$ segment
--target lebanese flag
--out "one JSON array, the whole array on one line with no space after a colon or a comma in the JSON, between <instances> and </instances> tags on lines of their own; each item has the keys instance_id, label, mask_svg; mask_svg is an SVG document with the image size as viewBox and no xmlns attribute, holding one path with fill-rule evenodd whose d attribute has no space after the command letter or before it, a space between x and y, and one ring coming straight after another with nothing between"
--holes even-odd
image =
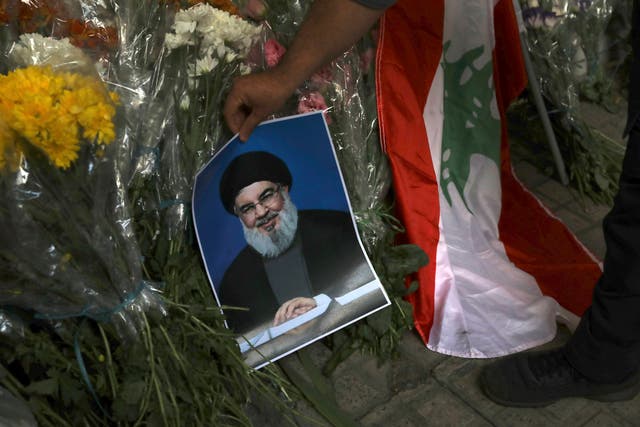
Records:
<instances>
[{"instance_id":1,"label":"lebanese flag","mask_svg":"<svg viewBox=\"0 0 640 427\"><path fill-rule=\"evenodd\" d=\"M554 338L558 319L574 327L590 303L593 287L601 272L599 264L560 221L555 218L516 179L511 171L504 114L505 108L526 86L526 78L512 0L400 0L383 16L377 60L378 113L383 147L389 157L393 173L398 215L406 227L406 240L423 248L430 258L429 264L418 272L419 290L408 297L413 305L416 328L429 348L437 352L464 357L495 357L540 345Z\"/></svg>"}]
</instances>

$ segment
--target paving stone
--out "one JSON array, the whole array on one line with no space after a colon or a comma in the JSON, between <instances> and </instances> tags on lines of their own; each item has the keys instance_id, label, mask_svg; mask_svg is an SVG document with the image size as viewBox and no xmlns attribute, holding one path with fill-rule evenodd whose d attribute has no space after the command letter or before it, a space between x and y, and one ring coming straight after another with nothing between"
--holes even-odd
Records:
<instances>
[{"instance_id":1,"label":"paving stone","mask_svg":"<svg viewBox=\"0 0 640 427\"><path fill-rule=\"evenodd\" d=\"M606 411L602 411L582 425L582 427L616 427L639 426L639 421L637 418L633 421L626 420L621 418L610 412Z\"/></svg>"},{"instance_id":2,"label":"paving stone","mask_svg":"<svg viewBox=\"0 0 640 427\"><path fill-rule=\"evenodd\" d=\"M565 208L562 208L555 211L554 214L557 217L574 233L589 227L592 225L589 220L574 212Z\"/></svg>"},{"instance_id":3,"label":"paving stone","mask_svg":"<svg viewBox=\"0 0 640 427\"><path fill-rule=\"evenodd\" d=\"M532 191L533 195L541 202L543 206L555 216L554 212L558 209L564 206L565 202L561 202L554 200L539 192Z\"/></svg>"},{"instance_id":4,"label":"paving stone","mask_svg":"<svg viewBox=\"0 0 640 427\"><path fill-rule=\"evenodd\" d=\"M601 221L610 210L612 206L600 204L596 204L588 200L577 200L564 206L571 211L582 215L590 219L594 224Z\"/></svg>"},{"instance_id":5,"label":"paving stone","mask_svg":"<svg viewBox=\"0 0 640 427\"><path fill-rule=\"evenodd\" d=\"M540 171L538 168L527 161L518 161L514 163L513 167L515 174L518 179L525 187L530 188L535 188L550 179L550 178Z\"/></svg>"},{"instance_id":6,"label":"paving stone","mask_svg":"<svg viewBox=\"0 0 640 427\"><path fill-rule=\"evenodd\" d=\"M622 136L626 122L626 110L624 109L620 112L612 113L601 107L599 105L586 102L582 102L580 106L581 110L580 111L583 118L588 124L613 140L621 144L624 142Z\"/></svg>"},{"instance_id":7,"label":"paving stone","mask_svg":"<svg viewBox=\"0 0 640 427\"><path fill-rule=\"evenodd\" d=\"M545 408L553 417L559 425L581 425L597 415L601 410L598 406L593 404L593 402L585 399L563 399Z\"/></svg>"},{"instance_id":8,"label":"paving stone","mask_svg":"<svg viewBox=\"0 0 640 427\"><path fill-rule=\"evenodd\" d=\"M488 426L492 425L478 413L463 400L453 394L444 388L439 387L433 389L424 400L422 404L417 406L417 411L424 419L425 425L434 426Z\"/></svg>"},{"instance_id":9,"label":"paving stone","mask_svg":"<svg viewBox=\"0 0 640 427\"><path fill-rule=\"evenodd\" d=\"M603 260L606 250L606 244L605 244L603 231L601 226L593 226L589 229L584 230L576 234L576 236L583 245L588 248L591 253L599 260Z\"/></svg>"},{"instance_id":10,"label":"paving stone","mask_svg":"<svg viewBox=\"0 0 640 427\"><path fill-rule=\"evenodd\" d=\"M390 397L390 390L388 378L390 366L388 362L380 367L374 358L359 354L354 354L339 366L332 376L333 383L336 393L336 398L341 408L356 418L368 412L369 409L387 401Z\"/></svg>"},{"instance_id":11,"label":"paving stone","mask_svg":"<svg viewBox=\"0 0 640 427\"><path fill-rule=\"evenodd\" d=\"M414 411L406 407L406 405L401 403L394 409L393 413L388 413L385 411L381 411L375 410L360 420L360 424L364 427L388 427L392 426L405 427L421 427L424 425L424 421L414 415ZM383 414L387 418L380 418Z\"/></svg>"},{"instance_id":12,"label":"paving stone","mask_svg":"<svg viewBox=\"0 0 640 427\"><path fill-rule=\"evenodd\" d=\"M387 403L377 408L360 420L363 426L394 426L398 425L407 426L490 426L489 422L471 408L462 400L432 379L414 390L398 393Z\"/></svg>"},{"instance_id":13,"label":"paving stone","mask_svg":"<svg viewBox=\"0 0 640 427\"><path fill-rule=\"evenodd\" d=\"M515 427L538 426L543 427L567 425L557 421L545 408L503 408L500 412L491 417L491 422L498 427Z\"/></svg>"},{"instance_id":14,"label":"paving stone","mask_svg":"<svg viewBox=\"0 0 640 427\"><path fill-rule=\"evenodd\" d=\"M361 425L367 427L391 427L389 426L397 427L421 427L425 424L420 420L415 420L410 416L404 415L399 417L394 416L391 420L378 423L372 424L368 422L362 422Z\"/></svg>"},{"instance_id":15,"label":"paving stone","mask_svg":"<svg viewBox=\"0 0 640 427\"><path fill-rule=\"evenodd\" d=\"M431 376L432 369L445 359L447 356L429 350L414 331L407 331L403 336L399 345L399 350L400 356L391 362L391 368L390 385L393 392L397 392L408 389L414 388L423 383Z\"/></svg>"},{"instance_id":16,"label":"paving stone","mask_svg":"<svg viewBox=\"0 0 640 427\"><path fill-rule=\"evenodd\" d=\"M543 196L549 199L557 204L568 203L572 202L574 198L568 188L555 180L550 179L541 185L535 188L534 194Z\"/></svg>"},{"instance_id":17,"label":"paving stone","mask_svg":"<svg viewBox=\"0 0 640 427\"><path fill-rule=\"evenodd\" d=\"M607 409L624 419L633 423L636 425L640 425L640 394L633 399L629 401L622 402L618 402L606 404Z\"/></svg>"},{"instance_id":18,"label":"paving stone","mask_svg":"<svg viewBox=\"0 0 640 427\"><path fill-rule=\"evenodd\" d=\"M330 349L321 341L316 341L305 348L303 351L307 351L311 359L317 366L322 367L327 361L330 357L332 353Z\"/></svg>"},{"instance_id":19,"label":"paving stone","mask_svg":"<svg viewBox=\"0 0 640 427\"><path fill-rule=\"evenodd\" d=\"M482 367L493 361L490 359L465 359L450 357L438 365L434 370L434 378L441 384L454 393L486 418L490 419L503 408L494 403L485 396L479 386L479 377Z\"/></svg>"},{"instance_id":20,"label":"paving stone","mask_svg":"<svg viewBox=\"0 0 640 427\"><path fill-rule=\"evenodd\" d=\"M360 420L362 426L385 426L394 425L395 419L415 419L411 414L415 414L414 402L429 397L429 392L432 388L433 379L428 384L424 384L415 389L407 391L403 391L394 395L389 401L377 406L366 413Z\"/></svg>"}]
</instances>

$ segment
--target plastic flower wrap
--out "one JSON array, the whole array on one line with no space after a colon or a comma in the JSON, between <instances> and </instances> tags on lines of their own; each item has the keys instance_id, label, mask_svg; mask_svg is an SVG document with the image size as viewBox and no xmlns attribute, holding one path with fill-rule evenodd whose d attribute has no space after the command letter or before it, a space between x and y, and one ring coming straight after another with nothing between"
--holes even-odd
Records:
<instances>
[{"instance_id":1,"label":"plastic flower wrap","mask_svg":"<svg viewBox=\"0 0 640 427\"><path fill-rule=\"evenodd\" d=\"M18 35L35 33L60 39L68 38L71 44L85 50L91 54L94 60L108 60L114 51L117 43L117 36L114 24L107 19L107 6L91 0L32 0L28 1L10 0L1 0L0 5L0 26L4 23L11 26L14 33Z\"/></svg>"},{"instance_id":2,"label":"plastic flower wrap","mask_svg":"<svg viewBox=\"0 0 640 427\"><path fill-rule=\"evenodd\" d=\"M538 81L543 95L550 104L549 108L562 153L569 170L570 178L581 193L599 202L610 202L615 193L616 181L619 174L620 150L599 136L593 133L581 116L580 105L583 98L593 102L607 103L614 89L606 60L605 31L612 13L612 3L607 0L521 0L522 17L526 30L526 41Z\"/></svg>"},{"instance_id":3,"label":"plastic flower wrap","mask_svg":"<svg viewBox=\"0 0 640 427\"><path fill-rule=\"evenodd\" d=\"M9 55L16 68L0 78L1 215L0 264L3 280L0 284L0 305L18 307L44 319L60 319L85 316L100 321L113 321L125 337L137 331L139 314L157 303L152 289L141 278L140 255L133 235L122 183L112 156L117 129L115 123L117 96L107 91L95 73L87 74L88 59L66 40L57 41L24 34Z\"/></svg>"},{"instance_id":4,"label":"plastic flower wrap","mask_svg":"<svg viewBox=\"0 0 640 427\"><path fill-rule=\"evenodd\" d=\"M165 39L167 72L164 91L166 97L160 101L173 106L174 122L166 129L164 145L161 152L160 191L162 202L166 207L166 224L184 232L190 217L185 201L190 200L195 174L229 136L222 115L222 108L225 96L235 76L248 73L250 69L245 60L262 29L239 17L205 3L202 3L176 12L175 21Z\"/></svg>"}]
</instances>

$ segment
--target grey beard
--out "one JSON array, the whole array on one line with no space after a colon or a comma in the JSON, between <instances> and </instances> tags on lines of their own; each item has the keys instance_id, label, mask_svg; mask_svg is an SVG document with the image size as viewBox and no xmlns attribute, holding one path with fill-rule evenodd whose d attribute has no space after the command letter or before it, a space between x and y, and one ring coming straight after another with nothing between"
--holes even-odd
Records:
<instances>
[{"instance_id":1,"label":"grey beard","mask_svg":"<svg viewBox=\"0 0 640 427\"><path fill-rule=\"evenodd\" d=\"M256 227L252 228L248 228L241 222L245 238L248 244L264 257L270 258L274 258L280 255L290 247L294 239L297 228L298 216L297 209L290 199L288 194L283 193L284 202L283 207L278 213L280 220L278 228L268 235L262 234Z\"/></svg>"}]
</instances>

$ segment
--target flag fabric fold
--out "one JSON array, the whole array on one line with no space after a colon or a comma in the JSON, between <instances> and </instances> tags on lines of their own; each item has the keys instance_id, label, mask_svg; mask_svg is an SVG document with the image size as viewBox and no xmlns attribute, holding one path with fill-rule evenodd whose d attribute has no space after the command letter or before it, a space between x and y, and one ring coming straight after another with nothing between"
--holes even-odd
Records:
<instances>
[{"instance_id":1,"label":"flag fabric fold","mask_svg":"<svg viewBox=\"0 0 640 427\"><path fill-rule=\"evenodd\" d=\"M430 263L418 272L419 290L410 296L417 330L429 348L442 353L465 357L494 357L522 350L547 342L555 336L558 318L572 327L589 304L593 287L600 273L598 263L559 220L555 218L517 181L511 170L504 114L505 108L525 88L526 80L512 0L432 0L401 0L386 12L382 20L377 60L378 110L382 145L391 162L398 213L406 228L406 239L422 248L429 255Z\"/></svg>"}]
</instances>

